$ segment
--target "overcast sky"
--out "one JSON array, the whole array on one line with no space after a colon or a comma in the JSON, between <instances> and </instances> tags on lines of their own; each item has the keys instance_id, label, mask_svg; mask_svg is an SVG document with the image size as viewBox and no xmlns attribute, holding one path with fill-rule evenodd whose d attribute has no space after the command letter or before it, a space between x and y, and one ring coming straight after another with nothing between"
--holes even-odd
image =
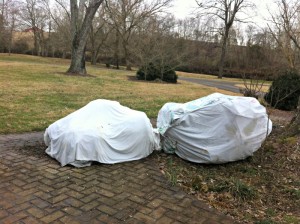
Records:
<instances>
[{"instance_id":1,"label":"overcast sky","mask_svg":"<svg viewBox=\"0 0 300 224\"><path fill-rule=\"evenodd\" d=\"M192 16L194 15L193 11L197 8L197 5L195 0L174 0L173 5L172 12L177 18L182 19L188 16ZM252 0L253 3L257 5L257 9L256 12L257 16L252 20L258 21L262 21L263 17L267 17L269 13L267 9L267 6L272 9L272 7L274 11L274 3L272 3L272 0Z\"/></svg>"}]
</instances>

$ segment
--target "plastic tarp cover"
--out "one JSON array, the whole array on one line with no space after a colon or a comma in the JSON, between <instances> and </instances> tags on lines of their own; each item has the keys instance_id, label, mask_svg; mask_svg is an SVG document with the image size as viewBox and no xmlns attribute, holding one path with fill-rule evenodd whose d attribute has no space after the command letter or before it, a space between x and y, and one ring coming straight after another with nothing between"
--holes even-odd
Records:
<instances>
[{"instance_id":1,"label":"plastic tarp cover","mask_svg":"<svg viewBox=\"0 0 300 224\"><path fill-rule=\"evenodd\" d=\"M197 163L222 163L244 159L254 153L260 146L272 129L272 123L267 114L265 108L256 99L251 97L229 96L218 93L214 93L205 97L189 102L183 104L173 103L166 103L159 112L157 122L157 126L158 130L163 137L162 144L163 149L168 153L175 153L182 158Z\"/></svg>"},{"instance_id":2,"label":"plastic tarp cover","mask_svg":"<svg viewBox=\"0 0 300 224\"><path fill-rule=\"evenodd\" d=\"M145 113L127 108L114 101L98 99L91 102L82 108L55 122L46 129L44 136L45 143L48 147L46 153L60 162L62 166L69 164L79 167L90 166L92 161L96 161L102 163L111 164L136 160L146 157L153 152L153 150L159 148L159 133L155 133L149 120Z\"/></svg>"}]
</instances>

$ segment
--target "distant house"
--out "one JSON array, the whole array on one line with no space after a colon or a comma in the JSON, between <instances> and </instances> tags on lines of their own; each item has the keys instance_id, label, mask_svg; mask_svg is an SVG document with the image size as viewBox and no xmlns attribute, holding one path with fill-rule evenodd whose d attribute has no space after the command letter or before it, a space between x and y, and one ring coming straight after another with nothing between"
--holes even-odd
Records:
<instances>
[{"instance_id":1,"label":"distant house","mask_svg":"<svg viewBox=\"0 0 300 224\"><path fill-rule=\"evenodd\" d=\"M24 32L32 32L36 31L37 32L41 32L42 30L37 27L30 27L32 28L28 28L23 31Z\"/></svg>"},{"instance_id":2,"label":"distant house","mask_svg":"<svg viewBox=\"0 0 300 224\"><path fill-rule=\"evenodd\" d=\"M33 32L29 30L31 29L27 29L23 31L17 31L13 32L13 46L16 43L21 42L25 42L27 45L29 49L33 49L34 47L34 39ZM29 31L26 31L27 30Z\"/></svg>"}]
</instances>

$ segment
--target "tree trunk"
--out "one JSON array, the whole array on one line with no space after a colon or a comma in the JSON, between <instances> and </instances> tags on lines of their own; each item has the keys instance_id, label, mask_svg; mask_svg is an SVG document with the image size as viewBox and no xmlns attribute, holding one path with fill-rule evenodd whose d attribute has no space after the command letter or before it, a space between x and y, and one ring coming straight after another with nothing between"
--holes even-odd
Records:
<instances>
[{"instance_id":1,"label":"tree trunk","mask_svg":"<svg viewBox=\"0 0 300 224\"><path fill-rule=\"evenodd\" d=\"M122 45L123 43L124 57L126 65L126 70L127 70L131 71L132 70L131 65L129 59L129 54L126 41L123 41Z\"/></svg>"},{"instance_id":2,"label":"tree trunk","mask_svg":"<svg viewBox=\"0 0 300 224\"><path fill-rule=\"evenodd\" d=\"M33 54L39 56L39 49L38 40L37 33L35 30L33 31L34 39L34 49ZM33 29L37 29L35 27Z\"/></svg>"},{"instance_id":3,"label":"tree trunk","mask_svg":"<svg viewBox=\"0 0 300 224\"><path fill-rule=\"evenodd\" d=\"M12 35L13 35L12 31L10 31L9 42L8 46L8 50L9 56L11 55L12 43Z\"/></svg>"},{"instance_id":4,"label":"tree trunk","mask_svg":"<svg viewBox=\"0 0 300 224\"><path fill-rule=\"evenodd\" d=\"M222 79L223 75L224 68L224 64L226 55L227 47L227 43L229 32L229 28L227 27L226 26L225 31L222 43L221 54L219 64L219 69L218 78L221 79Z\"/></svg>"},{"instance_id":5,"label":"tree trunk","mask_svg":"<svg viewBox=\"0 0 300 224\"><path fill-rule=\"evenodd\" d=\"M116 36L115 49L114 56L116 68L119 69L119 33L120 32L116 31Z\"/></svg>"},{"instance_id":6,"label":"tree trunk","mask_svg":"<svg viewBox=\"0 0 300 224\"><path fill-rule=\"evenodd\" d=\"M95 49L91 50L91 63L92 65L96 65L97 61L97 55L95 50L93 50Z\"/></svg>"},{"instance_id":7,"label":"tree trunk","mask_svg":"<svg viewBox=\"0 0 300 224\"><path fill-rule=\"evenodd\" d=\"M91 63L92 65L96 65L96 60L97 62L96 58L97 56L96 54L95 37L93 25L91 23L90 35L91 51Z\"/></svg>"},{"instance_id":8,"label":"tree trunk","mask_svg":"<svg viewBox=\"0 0 300 224\"><path fill-rule=\"evenodd\" d=\"M71 14L71 26L72 44L71 59L71 63L67 73L85 75L87 74L85 64L85 47L89 36L88 36L90 29L91 24L96 12L103 1L104 0L94 0L90 1L89 5L86 9L86 13L81 26L80 25L81 21L79 21L80 15L79 17L80 12L76 1L70 0Z\"/></svg>"},{"instance_id":9,"label":"tree trunk","mask_svg":"<svg viewBox=\"0 0 300 224\"><path fill-rule=\"evenodd\" d=\"M78 45L77 45L73 43L72 50L71 55L72 53L72 58L70 66L67 72L68 73L73 74L86 75L87 73L85 65L85 47L83 47L83 50L81 46L79 49Z\"/></svg>"}]
</instances>

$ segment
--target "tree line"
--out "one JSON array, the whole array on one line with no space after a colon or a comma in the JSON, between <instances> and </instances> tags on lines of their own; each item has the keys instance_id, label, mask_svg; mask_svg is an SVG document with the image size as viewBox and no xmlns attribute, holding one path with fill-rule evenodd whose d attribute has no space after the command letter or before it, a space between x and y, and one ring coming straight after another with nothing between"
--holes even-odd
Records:
<instances>
[{"instance_id":1,"label":"tree line","mask_svg":"<svg viewBox=\"0 0 300 224\"><path fill-rule=\"evenodd\" d=\"M89 61L93 64L99 63L118 69L123 65L129 70L133 67L144 67L150 64L157 66L160 70L173 69L190 72L199 72L217 75L221 79L223 75L236 77L249 75L273 76L281 70L286 68L300 70L300 2L296 0L274 0L277 6L276 11L270 11L265 25L252 23L245 15L252 10L257 10L253 1L249 0L196 0L199 9L194 11L194 15L183 19L178 19L168 10L174 0L73 0L1 0L0 5L0 52L15 53L22 53L52 57L73 58L68 72L86 74L85 62Z\"/></svg>"}]
</instances>

